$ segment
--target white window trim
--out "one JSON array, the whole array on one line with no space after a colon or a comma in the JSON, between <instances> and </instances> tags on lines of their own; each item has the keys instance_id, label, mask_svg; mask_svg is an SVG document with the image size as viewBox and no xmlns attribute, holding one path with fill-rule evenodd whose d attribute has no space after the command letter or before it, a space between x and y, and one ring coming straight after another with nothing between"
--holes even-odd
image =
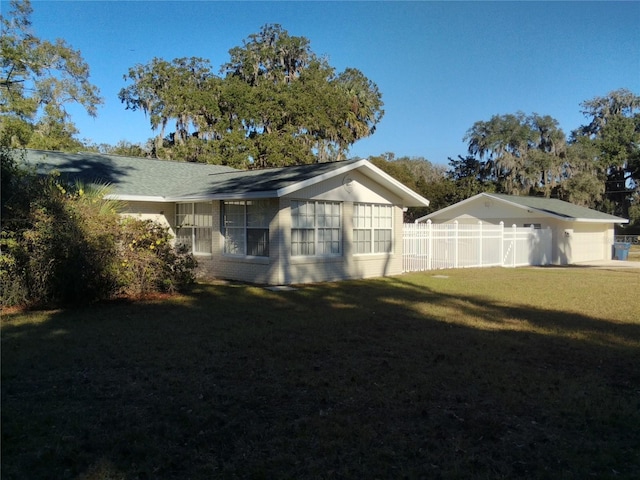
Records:
<instances>
[{"instance_id":1,"label":"white window trim","mask_svg":"<svg viewBox=\"0 0 640 480\"><path fill-rule=\"evenodd\" d=\"M337 258L342 257L344 249L343 246L343 206L342 202L327 200L293 199L290 204L297 202L314 203L314 224L313 228L293 227L293 213L290 214L291 224L291 233L294 230L314 230L314 254L293 254L292 238L290 240L289 251L290 249L292 259L313 258ZM327 253L319 254L319 236L318 231L322 229L326 229L326 227L319 227L317 219L318 213L317 203L333 204L337 204L339 208L339 219L340 223L337 228L339 237L338 239L339 249L339 253Z\"/></svg>"},{"instance_id":2,"label":"white window trim","mask_svg":"<svg viewBox=\"0 0 640 480\"><path fill-rule=\"evenodd\" d=\"M268 225L265 227L255 229L267 229L267 244L268 255L251 255L247 254L248 244L248 238L247 231L251 229L247 225L247 202L252 200L237 199L224 200L221 202L222 206L221 212L222 256L238 259L259 260L257 261L268 260L271 254L270 235L270 226ZM226 233L227 227L225 224L225 202L235 202L243 204L244 208L244 218L243 227L231 227L243 231L244 243L244 253L231 253L226 251Z\"/></svg>"},{"instance_id":3,"label":"white window trim","mask_svg":"<svg viewBox=\"0 0 640 480\"><path fill-rule=\"evenodd\" d=\"M393 254L395 242L395 236L394 209L393 205L387 204L361 202L354 202L353 207L353 232L360 230L369 230L371 235L370 246L370 252L354 252L353 256L373 256L388 255ZM374 227L374 222L373 207L376 206L381 206L390 208L391 214L391 228L386 228ZM355 223L356 215L355 211L356 209L356 205L371 206L371 226L367 228L356 228ZM389 251L375 252L375 234L376 230L391 230L391 243ZM355 234L353 233L352 234L353 241L355 246Z\"/></svg>"},{"instance_id":4,"label":"white window trim","mask_svg":"<svg viewBox=\"0 0 640 480\"><path fill-rule=\"evenodd\" d=\"M182 229L189 229L191 232L191 239L190 252L195 256L205 256L210 257L213 253L213 206L211 202L177 202L175 209L175 218L176 242L178 238L178 231ZM211 209L210 216L210 226L200 226L193 224L180 225L178 222L178 205L191 205L191 214L195 220L195 216L196 204L205 204L209 205ZM209 229L211 241L209 247L211 251L207 252L196 251L195 249L197 244L196 239L196 229Z\"/></svg>"}]
</instances>

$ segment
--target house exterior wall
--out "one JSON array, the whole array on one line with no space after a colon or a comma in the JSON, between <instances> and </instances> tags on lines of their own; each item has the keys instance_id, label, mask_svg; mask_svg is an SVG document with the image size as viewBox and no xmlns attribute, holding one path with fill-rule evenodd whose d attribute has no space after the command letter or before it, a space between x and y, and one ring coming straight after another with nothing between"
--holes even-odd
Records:
<instances>
[{"instance_id":1,"label":"house exterior wall","mask_svg":"<svg viewBox=\"0 0 640 480\"><path fill-rule=\"evenodd\" d=\"M213 202L213 252L211 256L198 256L199 273L204 276L267 284L294 284L398 274L402 273L402 210L398 205L401 200L357 171L344 176L329 179L277 199L270 199L271 208L269 257L251 257L224 255L224 231L222 222L222 201ZM341 254L334 256L291 256L291 202L295 200L334 201L341 203ZM352 250L353 224L353 206L355 202L393 205L393 231L392 252L383 254L368 254L354 255Z\"/></svg>"},{"instance_id":2,"label":"house exterior wall","mask_svg":"<svg viewBox=\"0 0 640 480\"><path fill-rule=\"evenodd\" d=\"M280 230L279 226L278 203L277 199L270 199L269 203L270 213L269 232L270 238L269 257L249 257L224 254L224 229L222 223L222 201L213 201L213 247L211 256L198 256L199 270L200 275L207 277L220 278L265 284L272 284L277 275L277 267L279 260L279 252L276 246L279 241Z\"/></svg>"},{"instance_id":3,"label":"house exterior wall","mask_svg":"<svg viewBox=\"0 0 640 480\"><path fill-rule=\"evenodd\" d=\"M568 247L570 255L570 263L586 262L596 260L606 260L611 259L612 247L614 240L613 228L602 224L578 223L574 223L571 228L567 228L568 238Z\"/></svg>"},{"instance_id":4,"label":"house exterior wall","mask_svg":"<svg viewBox=\"0 0 640 480\"><path fill-rule=\"evenodd\" d=\"M341 229L342 249L342 254L334 257L291 256L290 244L291 240L291 218L290 207L292 198L281 198L279 252L278 281L273 283L283 284L300 283L310 283L314 282L396 275L402 273L402 209L395 205L393 209L393 232L394 236L391 253L369 254L353 254L353 202L342 202L342 225Z\"/></svg>"},{"instance_id":5,"label":"house exterior wall","mask_svg":"<svg viewBox=\"0 0 640 480\"><path fill-rule=\"evenodd\" d=\"M507 228L514 224L519 227L531 224L539 224L542 229L550 228L552 232L552 264L570 264L598 260L606 260L611 259L611 252L614 239L613 224L566 221L548 216L541 216L534 211L530 212L522 208L503 204L491 199L479 198L458 207L450 209L440 215L436 215L430 218L434 224L457 222L463 224L482 222L497 225L502 221Z\"/></svg>"},{"instance_id":6,"label":"house exterior wall","mask_svg":"<svg viewBox=\"0 0 640 480\"><path fill-rule=\"evenodd\" d=\"M224 230L222 213L223 201L212 201L212 255L195 255L198 262L197 276L207 278L219 278L263 284L293 284L402 274L402 236L403 214L399 199L384 188L358 172L353 172L338 178L333 178L282 197L270 199L269 244L269 257L252 257L224 254ZM291 256L291 202L294 200L336 201L341 203L341 254L336 256ZM392 252L383 254L364 254L354 255L352 247L354 203L368 203L393 205L393 231ZM154 220L170 228L171 233L175 235L175 203L129 202L122 215Z\"/></svg>"},{"instance_id":7,"label":"house exterior wall","mask_svg":"<svg viewBox=\"0 0 640 480\"><path fill-rule=\"evenodd\" d=\"M334 177L324 182L297 191L280 199L280 225L282 234L280 246L280 284L296 283L304 283L352 278L365 278L398 274L402 273L402 230L403 212L399 205L400 199L358 171L352 171L342 176ZM291 212L290 208L292 200L307 200L342 201L342 223L341 227L342 255L334 257L292 257L290 253ZM353 238L353 203L367 203L393 205L393 231L392 252L383 254L353 254L352 248Z\"/></svg>"},{"instance_id":8,"label":"house exterior wall","mask_svg":"<svg viewBox=\"0 0 640 480\"><path fill-rule=\"evenodd\" d=\"M175 221L175 203L143 202L126 202L121 210L121 215L142 220L152 220L166 227L169 227L172 235L175 235L174 227Z\"/></svg>"}]
</instances>

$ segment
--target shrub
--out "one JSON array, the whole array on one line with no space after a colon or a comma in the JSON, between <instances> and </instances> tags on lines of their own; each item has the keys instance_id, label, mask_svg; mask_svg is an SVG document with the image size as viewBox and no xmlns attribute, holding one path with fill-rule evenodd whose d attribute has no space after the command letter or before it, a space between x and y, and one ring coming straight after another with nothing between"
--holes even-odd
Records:
<instances>
[{"instance_id":1,"label":"shrub","mask_svg":"<svg viewBox=\"0 0 640 480\"><path fill-rule=\"evenodd\" d=\"M28 304L32 306L57 305L108 298L116 285L116 272L113 267L114 257L117 253L118 218L114 203L103 199L105 188L89 189L65 187L56 176L40 177L32 175L29 182L30 198L28 209L20 209L20 217L11 217L3 226L0 277L3 281L2 304Z\"/></svg>"},{"instance_id":2,"label":"shrub","mask_svg":"<svg viewBox=\"0 0 640 480\"><path fill-rule=\"evenodd\" d=\"M193 272L196 266L195 258L183 247L173 247L171 236L168 229L150 220L140 220L132 218L126 218L120 223L121 230L119 240L119 276L122 293L131 296L140 296L155 292L174 292L195 281Z\"/></svg>"},{"instance_id":3,"label":"shrub","mask_svg":"<svg viewBox=\"0 0 640 480\"><path fill-rule=\"evenodd\" d=\"M3 222L0 240L0 300L3 305L51 306L107 299L121 294L136 296L157 292L173 292L194 281L195 259L183 249L173 247L168 229L152 222L127 218L122 220L118 213L119 203L105 199L107 187L68 186L55 175L41 177L20 167L6 151L1 153L3 178L2 205Z\"/></svg>"}]
</instances>

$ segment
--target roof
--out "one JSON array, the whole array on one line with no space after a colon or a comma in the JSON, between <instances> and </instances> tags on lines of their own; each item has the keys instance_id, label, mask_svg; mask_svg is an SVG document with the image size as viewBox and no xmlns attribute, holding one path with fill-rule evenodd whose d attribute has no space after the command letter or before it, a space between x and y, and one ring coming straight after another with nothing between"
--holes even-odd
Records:
<instances>
[{"instance_id":1,"label":"roof","mask_svg":"<svg viewBox=\"0 0 640 480\"><path fill-rule=\"evenodd\" d=\"M628 223L627 219L615 216L560 200L540 197L522 196L488 193L481 193L450 206L417 219L416 223L422 222L452 210L463 208L465 204L481 198L490 199L508 205L528 211L534 211L542 215L568 221L575 221L595 223Z\"/></svg>"},{"instance_id":2,"label":"roof","mask_svg":"<svg viewBox=\"0 0 640 480\"><path fill-rule=\"evenodd\" d=\"M54 171L71 180L78 180L88 184L109 184L111 188L110 198L131 201L170 202L177 201L199 201L219 199L268 198L279 197L356 169L400 197L404 206L427 206L429 201L396 180L366 160L355 160L243 171L224 166L111 155L88 152L73 153L27 150L26 162L35 166L38 172L44 174Z\"/></svg>"}]
</instances>

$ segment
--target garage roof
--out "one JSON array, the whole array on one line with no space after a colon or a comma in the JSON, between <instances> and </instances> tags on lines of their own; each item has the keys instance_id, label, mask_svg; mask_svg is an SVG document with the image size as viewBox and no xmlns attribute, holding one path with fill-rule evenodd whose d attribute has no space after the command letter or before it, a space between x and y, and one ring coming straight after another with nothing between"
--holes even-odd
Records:
<instances>
[{"instance_id":1,"label":"garage roof","mask_svg":"<svg viewBox=\"0 0 640 480\"><path fill-rule=\"evenodd\" d=\"M596 223L628 223L627 219L615 216L560 200L540 197L521 196L490 193L481 193L450 206L420 218L416 220L416 223L426 221L445 212L457 209L463 209L465 204L481 198L511 205L524 210L535 211L543 215L561 219L568 221L576 221Z\"/></svg>"}]
</instances>

